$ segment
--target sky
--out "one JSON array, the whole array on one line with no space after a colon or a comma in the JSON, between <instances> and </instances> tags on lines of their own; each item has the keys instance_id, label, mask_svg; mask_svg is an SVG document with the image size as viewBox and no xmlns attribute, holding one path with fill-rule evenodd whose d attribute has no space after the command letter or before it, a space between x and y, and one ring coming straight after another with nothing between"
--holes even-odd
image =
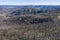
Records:
<instances>
[{"instance_id":1,"label":"sky","mask_svg":"<svg viewBox=\"0 0 60 40\"><path fill-rule=\"evenodd\" d=\"M0 0L0 5L60 5L60 0Z\"/></svg>"}]
</instances>

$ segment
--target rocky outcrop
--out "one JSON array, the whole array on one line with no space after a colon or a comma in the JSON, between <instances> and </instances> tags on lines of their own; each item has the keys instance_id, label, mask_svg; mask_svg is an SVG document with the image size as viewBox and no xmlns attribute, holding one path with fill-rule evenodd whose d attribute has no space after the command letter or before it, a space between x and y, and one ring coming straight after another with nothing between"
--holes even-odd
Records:
<instances>
[{"instance_id":1,"label":"rocky outcrop","mask_svg":"<svg viewBox=\"0 0 60 40\"><path fill-rule=\"evenodd\" d=\"M21 16L23 17L19 16L14 16L16 17L11 17L8 19L7 20L7 21L12 23L15 24L13 23L22 24L35 24L48 22L53 22L53 19L48 17L46 18L37 18L30 16Z\"/></svg>"}]
</instances>

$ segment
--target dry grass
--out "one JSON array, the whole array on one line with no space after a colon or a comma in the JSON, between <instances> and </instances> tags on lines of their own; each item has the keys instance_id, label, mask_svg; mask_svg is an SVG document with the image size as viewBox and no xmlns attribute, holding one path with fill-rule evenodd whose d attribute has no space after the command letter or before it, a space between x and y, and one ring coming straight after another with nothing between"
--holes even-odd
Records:
<instances>
[{"instance_id":1,"label":"dry grass","mask_svg":"<svg viewBox=\"0 0 60 40\"><path fill-rule=\"evenodd\" d=\"M59 36L60 35L60 22L55 20L54 22L44 22L44 23L37 23L37 24L17 24L17 23L13 24L13 22L10 23L7 21L7 24L6 23L4 24L4 23L0 24L2 26L0 27L0 40L60 40L60 36ZM40 16L36 16L37 18L39 17L40 18ZM34 17L31 17L33 19L35 16ZM44 16L45 17L45 16ZM9 23L9 24L8 24Z\"/></svg>"}]
</instances>

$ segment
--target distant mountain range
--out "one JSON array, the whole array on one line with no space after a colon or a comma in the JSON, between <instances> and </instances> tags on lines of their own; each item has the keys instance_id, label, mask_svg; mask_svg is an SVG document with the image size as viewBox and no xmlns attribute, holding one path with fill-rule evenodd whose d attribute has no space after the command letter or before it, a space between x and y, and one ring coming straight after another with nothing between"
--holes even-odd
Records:
<instances>
[{"instance_id":1,"label":"distant mountain range","mask_svg":"<svg viewBox=\"0 0 60 40\"><path fill-rule=\"evenodd\" d=\"M16 15L25 14L37 14L44 13L48 13L54 10L59 10L60 12L60 5L19 5L21 6L17 5L0 5L0 14L12 14Z\"/></svg>"},{"instance_id":2,"label":"distant mountain range","mask_svg":"<svg viewBox=\"0 0 60 40\"><path fill-rule=\"evenodd\" d=\"M60 9L60 5L0 5L0 8L36 8L47 9Z\"/></svg>"}]
</instances>

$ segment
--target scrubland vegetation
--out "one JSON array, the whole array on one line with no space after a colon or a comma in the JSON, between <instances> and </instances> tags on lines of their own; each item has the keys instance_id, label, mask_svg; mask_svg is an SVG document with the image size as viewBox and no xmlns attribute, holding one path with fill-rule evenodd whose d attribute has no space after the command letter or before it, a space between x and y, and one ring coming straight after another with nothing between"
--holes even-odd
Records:
<instances>
[{"instance_id":1,"label":"scrubland vegetation","mask_svg":"<svg viewBox=\"0 0 60 40\"><path fill-rule=\"evenodd\" d=\"M60 40L60 15L59 12L56 11L40 11L40 10L38 10L38 9L36 10L36 9L17 9L17 10L14 9L13 11L11 11L11 8L9 12L10 14L7 13L5 12L6 14L2 14L0 15L0 40ZM23 11L23 10L27 10L27 11ZM19 11L22 10L22 11ZM38 11L37 11L38 10ZM8 12L8 11L7 12Z\"/></svg>"}]
</instances>

